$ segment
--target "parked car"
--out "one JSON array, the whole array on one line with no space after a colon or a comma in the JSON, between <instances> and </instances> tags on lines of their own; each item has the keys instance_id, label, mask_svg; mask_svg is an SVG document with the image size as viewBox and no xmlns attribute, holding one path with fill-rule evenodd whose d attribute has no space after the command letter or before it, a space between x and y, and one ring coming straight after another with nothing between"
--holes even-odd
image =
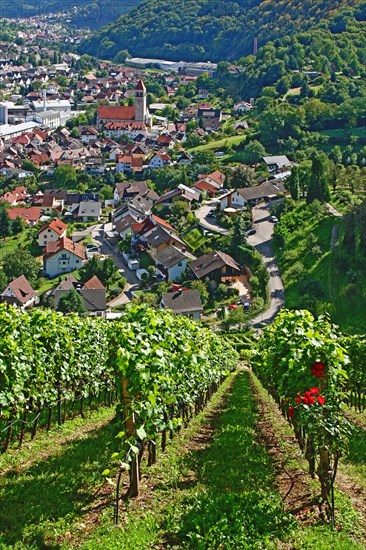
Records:
<instances>
[{"instance_id":1,"label":"parked car","mask_svg":"<svg viewBox=\"0 0 366 550\"><path fill-rule=\"evenodd\" d=\"M270 221L274 223L278 223L279 221L277 217L275 216L270 216Z\"/></svg>"},{"instance_id":2,"label":"parked car","mask_svg":"<svg viewBox=\"0 0 366 550\"><path fill-rule=\"evenodd\" d=\"M248 236L256 234L256 229L254 228L249 229L248 231L246 231L245 235Z\"/></svg>"}]
</instances>

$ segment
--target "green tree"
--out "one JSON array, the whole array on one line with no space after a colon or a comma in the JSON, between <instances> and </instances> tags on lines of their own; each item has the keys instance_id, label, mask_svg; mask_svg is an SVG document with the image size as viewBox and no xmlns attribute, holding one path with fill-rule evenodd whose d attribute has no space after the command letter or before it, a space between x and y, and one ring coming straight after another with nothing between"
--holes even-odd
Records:
<instances>
[{"instance_id":1,"label":"green tree","mask_svg":"<svg viewBox=\"0 0 366 550\"><path fill-rule=\"evenodd\" d=\"M126 59L130 57L131 57L128 51L126 50L120 50L117 54L114 59L115 63L119 64L121 63L125 63Z\"/></svg>"},{"instance_id":2,"label":"green tree","mask_svg":"<svg viewBox=\"0 0 366 550\"><path fill-rule=\"evenodd\" d=\"M79 293L74 288L69 291L63 294L60 298L57 306L57 310L63 313L70 313L72 312L81 314L85 313L85 308L83 300Z\"/></svg>"},{"instance_id":3,"label":"green tree","mask_svg":"<svg viewBox=\"0 0 366 550\"><path fill-rule=\"evenodd\" d=\"M53 178L54 183L57 188L68 189L72 189L76 187L77 181L77 175L74 167L70 165L63 164L56 167L54 171Z\"/></svg>"},{"instance_id":4,"label":"green tree","mask_svg":"<svg viewBox=\"0 0 366 550\"><path fill-rule=\"evenodd\" d=\"M18 248L15 250L7 254L4 258L3 271L9 280L19 277L20 275L24 275L33 287L36 283L40 268L39 264L27 249Z\"/></svg>"},{"instance_id":5,"label":"green tree","mask_svg":"<svg viewBox=\"0 0 366 550\"><path fill-rule=\"evenodd\" d=\"M8 279L3 270L0 270L0 293L3 292L6 287L8 283Z\"/></svg>"},{"instance_id":6,"label":"green tree","mask_svg":"<svg viewBox=\"0 0 366 550\"><path fill-rule=\"evenodd\" d=\"M300 179L299 168L296 166L294 166L291 171L291 175L286 178L286 182L285 183L286 187L289 191L293 200L298 200L300 195Z\"/></svg>"},{"instance_id":7,"label":"green tree","mask_svg":"<svg viewBox=\"0 0 366 550\"><path fill-rule=\"evenodd\" d=\"M4 204L0 204L0 237L6 238L7 236L11 235L11 221L7 212L6 207Z\"/></svg>"},{"instance_id":8,"label":"green tree","mask_svg":"<svg viewBox=\"0 0 366 550\"><path fill-rule=\"evenodd\" d=\"M202 303L205 306L207 304L209 297L209 293L206 286L204 282L200 280L195 280L190 285L192 290L196 290L199 292Z\"/></svg>"},{"instance_id":9,"label":"green tree","mask_svg":"<svg viewBox=\"0 0 366 550\"><path fill-rule=\"evenodd\" d=\"M96 255L84 265L80 271L80 277L83 282L85 282L94 276L97 276L99 279L108 289L111 284L118 274L118 268L115 264L112 258L108 257L103 260Z\"/></svg>"},{"instance_id":10,"label":"green tree","mask_svg":"<svg viewBox=\"0 0 366 550\"><path fill-rule=\"evenodd\" d=\"M179 218L183 216L187 213L189 209L189 204L185 201L177 201L172 205L171 210L172 214L176 217Z\"/></svg>"},{"instance_id":11,"label":"green tree","mask_svg":"<svg viewBox=\"0 0 366 550\"><path fill-rule=\"evenodd\" d=\"M266 153L264 146L257 140L253 140L246 145L244 151L243 157L243 161L249 164L252 164L259 161Z\"/></svg>"},{"instance_id":12,"label":"green tree","mask_svg":"<svg viewBox=\"0 0 366 550\"><path fill-rule=\"evenodd\" d=\"M12 223L12 234L16 235L17 234L21 233L25 230L26 226L26 224L24 220L20 217L18 215Z\"/></svg>"},{"instance_id":13,"label":"green tree","mask_svg":"<svg viewBox=\"0 0 366 550\"><path fill-rule=\"evenodd\" d=\"M243 188L251 186L255 184L255 178L253 170L244 165L239 165L232 171L232 175L230 179L230 186L233 188Z\"/></svg>"},{"instance_id":14,"label":"green tree","mask_svg":"<svg viewBox=\"0 0 366 550\"><path fill-rule=\"evenodd\" d=\"M315 200L319 200L321 202L326 202L330 200L330 191L327 179L326 157L323 153L319 153L314 156L312 162L311 173L309 183L306 199L307 203L309 204Z\"/></svg>"}]
</instances>

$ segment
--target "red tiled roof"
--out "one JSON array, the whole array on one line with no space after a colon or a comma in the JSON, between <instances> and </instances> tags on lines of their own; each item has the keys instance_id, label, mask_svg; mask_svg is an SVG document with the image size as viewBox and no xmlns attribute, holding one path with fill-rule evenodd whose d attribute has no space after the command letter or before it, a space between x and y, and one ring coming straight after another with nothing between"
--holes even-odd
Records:
<instances>
[{"instance_id":1,"label":"red tiled roof","mask_svg":"<svg viewBox=\"0 0 366 550\"><path fill-rule=\"evenodd\" d=\"M43 255L44 259L48 259L62 250L66 250L71 253L81 258L81 259L85 259L85 253L84 248L80 245L71 240L66 237L64 237L56 241L48 243L45 248Z\"/></svg>"},{"instance_id":2,"label":"red tiled roof","mask_svg":"<svg viewBox=\"0 0 366 550\"><path fill-rule=\"evenodd\" d=\"M48 229L49 228L53 230L60 235L66 230L67 226L65 223L60 220L56 218L42 227L38 232L38 234Z\"/></svg>"},{"instance_id":3,"label":"red tiled roof","mask_svg":"<svg viewBox=\"0 0 366 550\"><path fill-rule=\"evenodd\" d=\"M153 214L152 213L152 217L155 222L159 225L163 225L162 226L174 231L173 227L167 222L163 219Z\"/></svg>"},{"instance_id":4,"label":"red tiled roof","mask_svg":"<svg viewBox=\"0 0 366 550\"><path fill-rule=\"evenodd\" d=\"M225 182L226 176L222 173L219 171L215 171L206 177L211 179L216 183L220 185L221 185Z\"/></svg>"},{"instance_id":5,"label":"red tiled roof","mask_svg":"<svg viewBox=\"0 0 366 550\"><path fill-rule=\"evenodd\" d=\"M6 210L11 220L15 220L18 217L22 218L26 223L35 222L39 220L41 216L41 208L35 207L24 208L18 207L20 208L10 208Z\"/></svg>"},{"instance_id":6,"label":"red tiled roof","mask_svg":"<svg viewBox=\"0 0 366 550\"><path fill-rule=\"evenodd\" d=\"M98 109L98 116L100 120L118 120L123 121L134 120L136 112L134 106L99 106Z\"/></svg>"},{"instance_id":7,"label":"red tiled roof","mask_svg":"<svg viewBox=\"0 0 366 550\"><path fill-rule=\"evenodd\" d=\"M99 289L104 290L105 288L97 276L94 276L84 284L84 288L91 289Z\"/></svg>"},{"instance_id":8,"label":"red tiled roof","mask_svg":"<svg viewBox=\"0 0 366 550\"><path fill-rule=\"evenodd\" d=\"M218 191L218 189L214 186L205 180L199 180L194 186L195 188L200 190L203 191L208 191L213 193L217 193Z\"/></svg>"},{"instance_id":9,"label":"red tiled roof","mask_svg":"<svg viewBox=\"0 0 366 550\"><path fill-rule=\"evenodd\" d=\"M136 89L136 90L145 91L146 91L146 88L142 79L140 79L137 84Z\"/></svg>"}]
</instances>

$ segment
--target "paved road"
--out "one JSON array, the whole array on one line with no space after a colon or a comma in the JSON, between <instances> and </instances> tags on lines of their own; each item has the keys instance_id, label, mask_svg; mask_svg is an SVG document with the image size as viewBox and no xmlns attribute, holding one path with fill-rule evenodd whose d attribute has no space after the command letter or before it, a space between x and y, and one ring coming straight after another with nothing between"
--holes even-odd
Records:
<instances>
[{"instance_id":1,"label":"paved road","mask_svg":"<svg viewBox=\"0 0 366 550\"><path fill-rule=\"evenodd\" d=\"M285 301L284 289L277 264L274 255L272 245L272 236L274 227L273 223L269 221L269 204L261 203L254 207L252 211L254 224L256 229L256 234L252 235L248 237L248 243L255 247L259 251L263 258L264 263L270 275L269 285L270 291L270 305L268 310L254 318L252 322L254 328L260 328L262 324L267 324L271 323L277 314L284 305Z\"/></svg>"},{"instance_id":2,"label":"paved road","mask_svg":"<svg viewBox=\"0 0 366 550\"><path fill-rule=\"evenodd\" d=\"M203 205L195 212L195 217L199 220L199 224L205 229L210 230L208 231L219 233L223 235L228 235L230 230L221 227L214 218L207 217L208 213L217 206L218 201L217 199L213 199L208 201L204 201Z\"/></svg>"},{"instance_id":3,"label":"paved road","mask_svg":"<svg viewBox=\"0 0 366 550\"><path fill-rule=\"evenodd\" d=\"M112 257L116 265L118 266L120 274L127 279L127 282L123 293L122 293L107 304L111 307L116 307L116 306L129 303L133 298L132 294L133 290L137 290L140 284L136 274L127 267L121 255L116 248L113 247L103 236L104 232L102 223L94 226L93 225L92 236L94 243L98 245L102 254Z\"/></svg>"}]
</instances>

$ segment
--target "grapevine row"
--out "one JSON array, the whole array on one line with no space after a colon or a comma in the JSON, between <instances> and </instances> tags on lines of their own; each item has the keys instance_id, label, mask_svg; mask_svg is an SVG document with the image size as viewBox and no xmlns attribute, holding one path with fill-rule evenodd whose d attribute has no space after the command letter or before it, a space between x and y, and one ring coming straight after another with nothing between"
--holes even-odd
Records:
<instances>
[{"instance_id":1,"label":"grapevine row","mask_svg":"<svg viewBox=\"0 0 366 550\"><path fill-rule=\"evenodd\" d=\"M344 406L349 402L349 392L364 388L365 375L364 360L360 351L365 346L361 337L343 338L324 315L316 319L307 311L282 311L271 326L266 328L251 358L253 370L278 404L283 414L293 427L297 439L309 463L310 474L318 475L321 485L322 502L326 504L334 523L333 485L337 471L339 458L346 453L350 426L343 413Z\"/></svg>"},{"instance_id":2,"label":"grapevine row","mask_svg":"<svg viewBox=\"0 0 366 550\"><path fill-rule=\"evenodd\" d=\"M66 403L80 403L81 412L85 400L98 401L103 391L110 402L115 390L122 401L120 409L122 424L133 415L134 421L133 433L122 435L126 431L123 424L119 435L122 447L147 439L152 440L159 433L179 426L182 416L237 363L237 354L215 334L192 321L166 312L156 312L144 307L133 307L119 322L108 322L101 319L71 315L66 317L52 311L34 310L29 313L10 307L0 306L0 427L2 431L3 449L8 446L13 426L21 425L21 441L28 421L48 412L57 411L58 424L63 420ZM126 413L126 394L129 408ZM123 402L122 381L125 389Z\"/></svg>"}]
</instances>

